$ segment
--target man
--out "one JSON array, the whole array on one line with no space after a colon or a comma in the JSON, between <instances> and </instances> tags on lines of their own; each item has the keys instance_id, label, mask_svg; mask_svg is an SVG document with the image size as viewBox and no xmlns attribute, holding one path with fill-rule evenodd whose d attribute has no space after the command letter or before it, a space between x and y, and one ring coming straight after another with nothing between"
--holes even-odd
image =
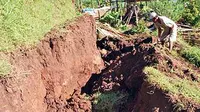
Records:
<instances>
[{"instance_id":1,"label":"man","mask_svg":"<svg viewBox=\"0 0 200 112\"><path fill-rule=\"evenodd\" d=\"M155 12L151 12L150 15L150 20L152 20L153 21L155 26L158 30L158 42L160 41L162 44L163 46L165 41L166 43L166 41L169 42L169 48L171 51L173 46L173 42L177 41L176 40L177 34L177 26L175 22L174 22L170 19L164 16L158 16Z\"/></svg>"}]
</instances>

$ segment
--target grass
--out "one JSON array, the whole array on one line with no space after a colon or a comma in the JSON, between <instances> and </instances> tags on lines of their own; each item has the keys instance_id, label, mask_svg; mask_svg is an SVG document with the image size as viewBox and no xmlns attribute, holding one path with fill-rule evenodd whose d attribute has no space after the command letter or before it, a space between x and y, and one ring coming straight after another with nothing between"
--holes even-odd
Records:
<instances>
[{"instance_id":1,"label":"grass","mask_svg":"<svg viewBox=\"0 0 200 112\"><path fill-rule=\"evenodd\" d=\"M115 108L115 106L119 105L117 104L122 104L122 103L127 101L128 95L128 93L124 92L117 91L117 92L102 93L98 92L92 96L96 97L95 98L95 100L93 102L95 110L101 111L104 112L113 112Z\"/></svg>"},{"instance_id":2,"label":"grass","mask_svg":"<svg viewBox=\"0 0 200 112\"><path fill-rule=\"evenodd\" d=\"M4 60L0 60L0 77L4 77L8 75L11 71L11 65L8 61Z\"/></svg>"},{"instance_id":3,"label":"grass","mask_svg":"<svg viewBox=\"0 0 200 112\"><path fill-rule=\"evenodd\" d=\"M194 101L198 103L200 103L200 87L198 86L198 82L186 80L187 79L182 79L178 77L168 77L167 75L152 67L146 67L144 70L144 71L147 75L146 81L155 86L157 85L159 87L164 91L171 94L176 95L181 95L186 98L188 99L192 99Z\"/></svg>"},{"instance_id":4,"label":"grass","mask_svg":"<svg viewBox=\"0 0 200 112\"><path fill-rule=\"evenodd\" d=\"M181 39L178 40L178 41L183 47L180 53L183 58L187 59L190 63L194 64L198 67L200 67L200 48L196 46L191 46L183 40Z\"/></svg>"},{"instance_id":5,"label":"grass","mask_svg":"<svg viewBox=\"0 0 200 112\"><path fill-rule=\"evenodd\" d=\"M74 7L73 9L72 1L70 0L16 0L1 0L0 3L0 52L9 52L14 50L21 46L32 46L34 45L42 39L46 33L50 31L50 29L54 27L64 23L66 20L70 20L74 18L75 18L76 14ZM3 60L0 60L0 76L5 76L10 73L11 69L11 65L7 61Z\"/></svg>"},{"instance_id":6,"label":"grass","mask_svg":"<svg viewBox=\"0 0 200 112\"><path fill-rule=\"evenodd\" d=\"M64 23L67 19L71 19L75 17L76 14L74 9L72 5L72 1L70 0L58 0L60 1L54 0L1 0L0 3L0 51L11 51L15 49L20 46L27 45L25 46L33 45L39 41L50 29L57 25Z\"/></svg>"},{"instance_id":7,"label":"grass","mask_svg":"<svg viewBox=\"0 0 200 112\"><path fill-rule=\"evenodd\" d=\"M181 55L186 59L197 66L198 67L200 67L200 48L195 46L191 46L191 47L186 48L181 51Z\"/></svg>"}]
</instances>

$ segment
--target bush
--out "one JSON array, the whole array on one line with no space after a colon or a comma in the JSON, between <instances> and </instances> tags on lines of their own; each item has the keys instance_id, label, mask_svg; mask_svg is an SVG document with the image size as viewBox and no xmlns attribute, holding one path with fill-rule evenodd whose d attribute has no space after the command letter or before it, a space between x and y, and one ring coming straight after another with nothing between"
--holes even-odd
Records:
<instances>
[{"instance_id":1,"label":"bush","mask_svg":"<svg viewBox=\"0 0 200 112\"><path fill-rule=\"evenodd\" d=\"M200 5L200 0L191 0L185 3L185 9L183 15L183 19L184 17L185 22L190 23L192 25L197 27L200 26L200 8L199 3Z\"/></svg>"},{"instance_id":2,"label":"bush","mask_svg":"<svg viewBox=\"0 0 200 112\"><path fill-rule=\"evenodd\" d=\"M75 11L72 5L72 1L70 0L61 0L57 1L47 0L1 0L0 3L0 39L0 51L6 51L15 49L17 46L24 45L29 45L39 41L44 35L46 33L53 27L60 24L65 22L67 18L68 19L71 19L75 17Z\"/></svg>"}]
</instances>

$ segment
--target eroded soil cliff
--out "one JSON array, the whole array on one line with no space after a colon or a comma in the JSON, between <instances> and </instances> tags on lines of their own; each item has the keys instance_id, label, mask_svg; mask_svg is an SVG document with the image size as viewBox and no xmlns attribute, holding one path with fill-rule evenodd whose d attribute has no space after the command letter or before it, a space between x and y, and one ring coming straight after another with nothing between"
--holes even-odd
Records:
<instances>
[{"instance_id":1,"label":"eroded soil cliff","mask_svg":"<svg viewBox=\"0 0 200 112\"><path fill-rule=\"evenodd\" d=\"M43 112L48 111L52 112L59 111L64 111L66 107L66 101L74 91L74 90L79 88L87 82L90 77L92 73L98 73L103 66L103 62L97 49L96 42L96 28L94 19L90 16L86 15L76 19L73 23L67 24L59 29L54 29L45 35L45 39L40 42L36 47L26 49L22 47L18 50L14 52L7 54L7 56L13 66L13 70L9 77L0 79L0 84L0 112Z\"/></svg>"}]
</instances>

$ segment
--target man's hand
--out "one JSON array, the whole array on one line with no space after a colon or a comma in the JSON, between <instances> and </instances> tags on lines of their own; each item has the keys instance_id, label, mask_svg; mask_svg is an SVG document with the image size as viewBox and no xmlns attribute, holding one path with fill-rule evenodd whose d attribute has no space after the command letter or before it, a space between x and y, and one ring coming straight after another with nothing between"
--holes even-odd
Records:
<instances>
[{"instance_id":1,"label":"man's hand","mask_svg":"<svg viewBox=\"0 0 200 112\"><path fill-rule=\"evenodd\" d=\"M157 38L157 43L161 42L160 41L160 37Z\"/></svg>"}]
</instances>

